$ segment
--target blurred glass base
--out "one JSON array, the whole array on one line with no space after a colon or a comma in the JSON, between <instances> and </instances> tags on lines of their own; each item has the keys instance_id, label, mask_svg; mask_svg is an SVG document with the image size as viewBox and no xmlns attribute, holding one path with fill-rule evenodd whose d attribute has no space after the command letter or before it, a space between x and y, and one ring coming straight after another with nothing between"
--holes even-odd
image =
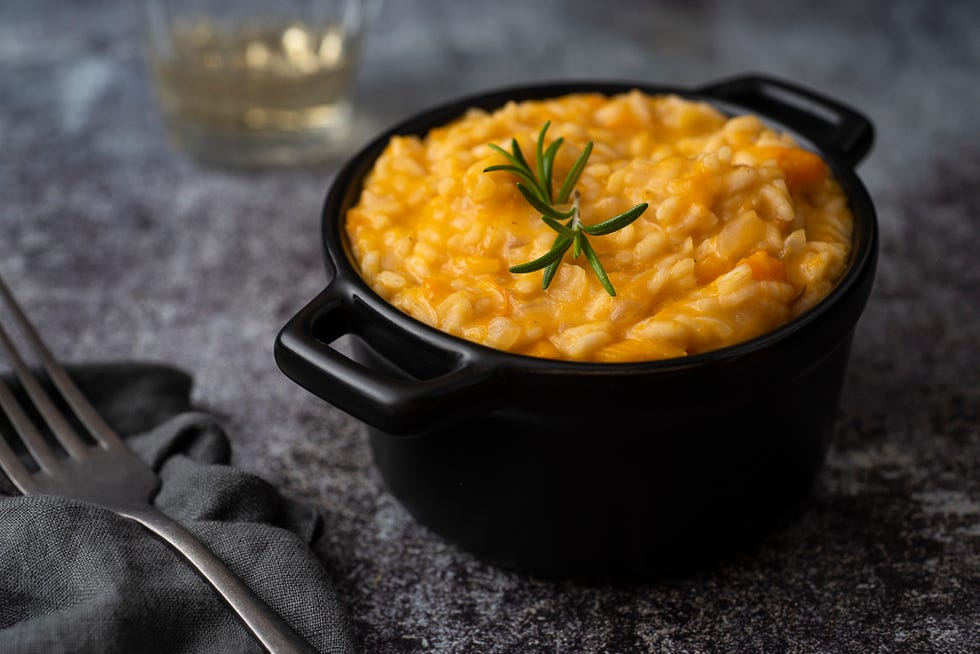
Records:
<instances>
[{"instance_id":1,"label":"blurred glass base","mask_svg":"<svg viewBox=\"0 0 980 654\"><path fill-rule=\"evenodd\" d=\"M238 167L280 167L322 163L347 155L357 142L353 134L350 103L344 103L332 108L337 114L334 120L306 128L301 131L266 131L262 130L216 131L210 127L164 116L169 139L176 148L200 161L211 164Z\"/></svg>"}]
</instances>

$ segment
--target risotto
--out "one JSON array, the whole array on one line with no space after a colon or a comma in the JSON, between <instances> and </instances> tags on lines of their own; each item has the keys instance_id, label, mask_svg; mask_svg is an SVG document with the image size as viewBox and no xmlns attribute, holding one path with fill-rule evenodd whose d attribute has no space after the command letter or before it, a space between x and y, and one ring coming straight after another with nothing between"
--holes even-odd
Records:
<instances>
[{"instance_id":1,"label":"risotto","mask_svg":"<svg viewBox=\"0 0 980 654\"><path fill-rule=\"evenodd\" d=\"M397 136L391 140L366 179L359 201L346 215L346 230L362 276L376 292L402 311L441 330L495 348L538 357L595 362L625 362L680 357L734 344L770 331L810 308L828 293L845 269L851 241L852 218L843 194L822 159L749 114L730 118L707 104L635 91L620 95L576 94L548 100L511 103L491 113L476 109L423 137ZM549 288L542 288L542 271L514 275L507 268L540 257L552 247L555 236L516 188L514 176L506 171L483 172L485 168L507 162L487 144L506 148L515 137L534 167L535 141L544 123L550 120L549 138L565 138L555 160L555 179L561 181L590 140L595 145L578 183L582 221L588 226L643 202L650 206L637 220L619 231L589 239L617 293L608 295L585 259L567 252Z\"/></svg>"}]
</instances>

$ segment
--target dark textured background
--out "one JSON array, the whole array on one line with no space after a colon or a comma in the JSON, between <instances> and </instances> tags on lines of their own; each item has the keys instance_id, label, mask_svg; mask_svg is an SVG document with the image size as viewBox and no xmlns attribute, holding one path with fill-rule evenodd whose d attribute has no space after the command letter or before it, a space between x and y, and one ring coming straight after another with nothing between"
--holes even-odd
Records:
<instances>
[{"instance_id":1,"label":"dark textured background","mask_svg":"<svg viewBox=\"0 0 980 654\"><path fill-rule=\"evenodd\" d=\"M747 70L781 74L866 111L878 127L878 143L860 170L878 207L883 238L877 287L858 329L832 452L812 502L790 526L735 562L673 582L608 587L539 581L482 564L421 529L380 486L360 425L286 380L272 361L275 331L324 284L318 240L319 209L334 168L245 173L204 168L173 152L166 142L146 76L136 3L4 0L0 8L0 267L59 354L74 361L138 358L179 364L197 376L196 401L223 418L234 440L235 462L323 509L328 530L317 551L336 580L366 653L444 652L975 652L980 651L980 216L980 36L980 2L856 2L792 3L388 0L374 28L357 88L360 128L365 135L436 101L493 86L556 77L614 77L693 85Z\"/></svg>"}]
</instances>

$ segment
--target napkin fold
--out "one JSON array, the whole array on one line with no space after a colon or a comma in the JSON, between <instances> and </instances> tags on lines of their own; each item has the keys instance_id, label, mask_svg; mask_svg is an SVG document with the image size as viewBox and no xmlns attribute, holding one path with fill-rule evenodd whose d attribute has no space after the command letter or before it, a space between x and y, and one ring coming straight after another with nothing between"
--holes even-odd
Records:
<instances>
[{"instance_id":1,"label":"napkin fold","mask_svg":"<svg viewBox=\"0 0 980 654\"><path fill-rule=\"evenodd\" d=\"M265 651L235 615L182 557L139 525L98 506L56 496L18 496L4 477L0 482L0 652L6 654L151 653L236 654ZM160 365L136 363L75 368L71 375L105 418L161 476L162 487L153 504L188 527L264 600L320 652L348 654L354 650L346 618L336 598L330 577L309 548L322 526L316 510L284 497L261 478L226 465L231 454L228 440L214 417L190 409L191 377L178 370ZM0 432L10 428L0 421Z\"/></svg>"}]
</instances>

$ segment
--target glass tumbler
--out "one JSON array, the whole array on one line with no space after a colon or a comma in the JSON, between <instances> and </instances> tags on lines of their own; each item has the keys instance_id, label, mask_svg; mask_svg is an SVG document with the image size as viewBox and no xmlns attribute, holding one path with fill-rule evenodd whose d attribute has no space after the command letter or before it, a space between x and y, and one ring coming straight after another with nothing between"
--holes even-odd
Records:
<instances>
[{"instance_id":1,"label":"glass tumbler","mask_svg":"<svg viewBox=\"0 0 980 654\"><path fill-rule=\"evenodd\" d=\"M201 160L222 164L252 166L305 164L326 159L340 151L350 138L352 117L351 94L366 29L381 0L143 0L149 60L163 116L171 139L178 148Z\"/></svg>"}]
</instances>

